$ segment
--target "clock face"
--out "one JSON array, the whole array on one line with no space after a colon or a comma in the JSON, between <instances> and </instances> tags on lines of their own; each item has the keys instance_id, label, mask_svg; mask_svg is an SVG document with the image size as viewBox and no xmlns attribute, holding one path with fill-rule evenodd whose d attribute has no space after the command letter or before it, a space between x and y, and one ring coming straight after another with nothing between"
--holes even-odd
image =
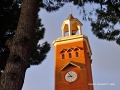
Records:
<instances>
[{"instance_id":1,"label":"clock face","mask_svg":"<svg viewBox=\"0 0 120 90\"><path fill-rule=\"evenodd\" d=\"M70 72L67 72L65 76L65 80L69 82L74 82L77 78L77 73L73 71L68 71Z\"/></svg>"}]
</instances>

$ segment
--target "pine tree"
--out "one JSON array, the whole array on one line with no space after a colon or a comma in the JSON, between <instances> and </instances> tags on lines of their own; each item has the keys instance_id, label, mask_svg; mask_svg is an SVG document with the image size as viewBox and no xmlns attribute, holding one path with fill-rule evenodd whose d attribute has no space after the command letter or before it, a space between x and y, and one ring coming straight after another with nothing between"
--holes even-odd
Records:
<instances>
[{"instance_id":1,"label":"pine tree","mask_svg":"<svg viewBox=\"0 0 120 90\"><path fill-rule=\"evenodd\" d=\"M4 72L2 74L1 78L1 82L0 89L3 90L21 90L24 80L24 78L26 70L29 66L28 59L29 61L30 52L32 48L32 44L33 36L35 32L35 24L37 19L37 15L39 4L39 0L36 0L36 2L33 0L24 0L23 3L21 12L20 17L17 28L17 30L13 38L7 40L6 45L7 43L8 47L10 50L9 58L8 58ZM30 21L31 20L33 21Z\"/></svg>"}]
</instances>

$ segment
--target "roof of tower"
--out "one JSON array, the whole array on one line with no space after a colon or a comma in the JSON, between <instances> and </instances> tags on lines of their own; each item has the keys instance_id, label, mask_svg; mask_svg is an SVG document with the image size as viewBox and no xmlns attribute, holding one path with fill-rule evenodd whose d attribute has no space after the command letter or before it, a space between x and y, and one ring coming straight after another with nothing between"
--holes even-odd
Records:
<instances>
[{"instance_id":1,"label":"roof of tower","mask_svg":"<svg viewBox=\"0 0 120 90\"><path fill-rule=\"evenodd\" d=\"M71 14L70 14L67 19L67 20L74 19L73 15Z\"/></svg>"}]
</instances>

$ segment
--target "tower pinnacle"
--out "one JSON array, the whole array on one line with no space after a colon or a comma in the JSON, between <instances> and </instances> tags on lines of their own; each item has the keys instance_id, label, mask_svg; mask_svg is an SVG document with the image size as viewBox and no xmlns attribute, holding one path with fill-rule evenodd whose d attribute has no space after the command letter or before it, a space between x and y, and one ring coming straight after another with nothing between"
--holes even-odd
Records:
<instances>
[{"instance_id":1,"label":"tower pinnacle","mask_svg":"<svg viewBox=\"0 0 120 90\"><path fill-rule=\"evenodd\" d=\"M72 14L72 7L70 5L70 14Z\"/></svg>"},{"instance_id":2,"label":"tower pinnacle","mask_svg":"<svg viewBox=\"0 0 120 90\"><path fill-rule=\"evenodd\" d=\"M78 34L76 33L78 30L79 34L82 34L82 23L76 18L74 18L72 14L70 14L67 19L68 20L65 20L63 21L61 29L62 29L62 35L63 37L67 36L65 35L67 31L69 34L69 36Z\"/></svg>"}]
</instances>

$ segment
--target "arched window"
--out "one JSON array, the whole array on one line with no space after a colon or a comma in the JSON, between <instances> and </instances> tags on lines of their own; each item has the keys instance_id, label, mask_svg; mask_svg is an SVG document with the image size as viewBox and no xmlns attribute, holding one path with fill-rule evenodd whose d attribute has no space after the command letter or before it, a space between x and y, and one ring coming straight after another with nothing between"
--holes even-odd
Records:
<instances>
[{"instance_id":1,"label":"arched window","mask_svg":"<svg viewBox=\"0 0 120 90\"><path fill-rule=\"evenodd\" d=\"M62 59L65 59L65 55L63 53L62 55Z\"/></svg>"},{"instance_id":2,"label":"arched window","mask_svg":"<svg viewBox=\"0 0 120 90\"><path fill-rule=\"evenodd\" d=\"M78 52L76 52L76 57L78 57Z\"/></svg>"},{"instance_id":3,"label":"arched window","mask_svg":"<svg viewBox=\"0 0 120 90\"><path fill-rule=\"evenodd\" d=\"M69 58L72 58L72 54L70 52L69 54Z\"/></svg>"}]
</instances>

